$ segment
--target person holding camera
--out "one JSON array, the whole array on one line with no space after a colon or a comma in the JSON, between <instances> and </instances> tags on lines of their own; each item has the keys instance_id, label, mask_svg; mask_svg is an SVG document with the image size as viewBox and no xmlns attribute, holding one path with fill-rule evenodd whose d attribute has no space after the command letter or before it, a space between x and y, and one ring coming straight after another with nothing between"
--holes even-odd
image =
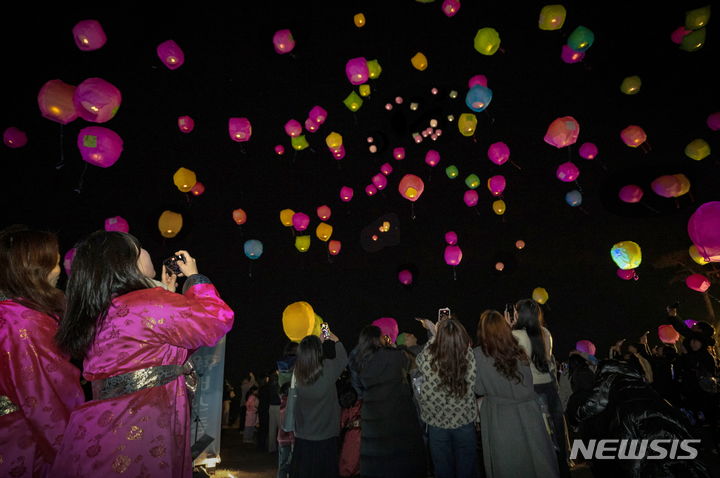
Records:
<instances>
[{"instance_id":1,"label":"person holding camera","mask_svg":"<svg viewBox=\"0 0 720 478\"><path fill-rule=\"evenodd\" d=\"M138 239L126 233L97 230L78 245L67 290L67 310L55 337L61 349L84 361L83 375L92 382L93 400L79 407L72 412L51 476L61 477L116 475L190 478L192 474L188 385L192 386L194 377L188 361L190 354L199 347L215 345L233 326L234 314L207 277L199 274L196 261L187 251L178 251L174 259L181 275L186 277L183 294L175 294L177 276L164 267L161 275L169 290L154 286L142 273L138 265L141 249Z\"/></svg>"}]
</instances>

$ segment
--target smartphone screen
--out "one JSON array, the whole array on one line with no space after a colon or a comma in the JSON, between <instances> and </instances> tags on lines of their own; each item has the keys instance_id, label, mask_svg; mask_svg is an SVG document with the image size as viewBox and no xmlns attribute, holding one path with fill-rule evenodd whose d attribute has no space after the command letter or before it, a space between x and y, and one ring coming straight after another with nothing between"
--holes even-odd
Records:
<instances>
[{"instance_id":1,"label":"smartphone screen","mask_svg":"<svg viewBox=\"0 0 720 478\"><path fill-rule=\"evenodd\" d=\"M323 337L324 338L326 339L330 337L329 327L327 323L322 323L321 326L321 333Z\"/></svg>"}]
</instances>

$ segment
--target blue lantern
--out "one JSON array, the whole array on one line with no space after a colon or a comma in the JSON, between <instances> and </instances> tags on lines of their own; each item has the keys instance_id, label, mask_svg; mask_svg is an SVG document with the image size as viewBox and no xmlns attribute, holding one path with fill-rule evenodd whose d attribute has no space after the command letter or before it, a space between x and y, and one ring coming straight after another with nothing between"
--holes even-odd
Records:
<instances>
[{"instance_id":1,"label":"blue lantern","mask_svg":"<svg viewBox=\"0 0 720 478\"><path fill-rule=\"evenodd\" d=\"M473 86L467 93L465 101L468 107L475 112L480 112L486 109L492 99L492 90L484 86L478 84Z\"/></svg>"},{"instance_id":2,"label":"blue lantern","mask_svg":"<svg viewBox=\"0 0 720 478\"><path fill-rule=\"evenodd\" d=\"M263 251L263 245L261 241L253 239L247 240L244 244L244 252L247 257L252 260L257 260L262 255Z\"/></svg>"},{"instance_id":3,"label":"blue lantern","mask_svg":"<svg viewBox=\"0 0 720 478\"><path fill-rule=\"evenodd\" d=\"M572 207L576 207L582 205L582 194L577 190L572 190L565 195L565 199L568 205Z\"/></svg>"},{"instance_id":4,"label":"blue lantern","mask_svg":"<svg viewBox=\"0 0 720 478\"><path fill-rule=\"evenodd\" d=\"M578 52L583 52L591 47L595 39L594 34L591 30L583 26L578 26L570 35L568 38L567 45L575 51Z\"/></svg>"}]
</instances>

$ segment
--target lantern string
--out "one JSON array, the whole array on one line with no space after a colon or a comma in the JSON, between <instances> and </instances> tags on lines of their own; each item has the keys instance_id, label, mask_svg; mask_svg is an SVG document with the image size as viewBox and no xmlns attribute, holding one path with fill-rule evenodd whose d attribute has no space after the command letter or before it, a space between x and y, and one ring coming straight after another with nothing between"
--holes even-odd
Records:
<instances>
[{"instance_id":1,"label":"lantern string","mask_svg":"<svg viewBox=\"0 0 720 478\"><path fill-rule=\"evenodd\" d=\"M58 163L56 164L55 169L57 170L61 169L64 165L64 125L60 123L60 132L59 136L60 144L60 158Z\"/></svg>"},{"instance_id":2,"label":"lantern string","mask_svg":"<svg viewBox=\"0 0 720 478\"><path fill-rule=\"evenodd\" d=\"M416 219L416 216L414 208L414 202L411 202L411 219L414 220Z\"/></svg>"},{"instance_id":3,"label":"lantern string","mask_svg":"<svg viewBox=\"0 0 720 478\"><path fill-rule=\"evenodd\" d=\"M83 183L84 179L84 176L87 170L88 163L86 162L84 166L83 170L80 176L78 185L76 189L74 191L79 194L82 192Z\"/></svg>"},{"instance_id":4,"label":"lantern string","mask_svg":"<svg viewBox=\"0 0 720 478\"><path fill-rule=\"evenodd\" d=\"M522 170L522 168L512 160L508 161L516 168L519 170Z\"/></svg>"},{"instance_id":5,"label":"lantern string","mask_svg":"<svg viewBox=\"0 0 720 478\"><path fill-rule=\"evenodd\" d=\"M457 280L456 269L455 265L454 267L453 265L453 280Z\"/></svg>"},{"instance_id":6,"label":"lantern string","mask_svg":"<svg viewBox=\"0 0 720 478\"><path fill-rule=\"evenodd\" d=\"M250 262L249 265L248 269L249 273L248 275L250 279L251 277L252 279L252 262Z\"/></svg>"},{"instance_id":7,"label":"lantern string","mask_svg":"<svg viewBox=\"0 0 720 478\"><path fill-rule=\"evenodd\" d=\"M646 208L652 212L656 213L654 214L659 214L659 211L646 204L645 202L641 201L640 200L640 204L641 204Z\"/></svg>"}]
</instances>

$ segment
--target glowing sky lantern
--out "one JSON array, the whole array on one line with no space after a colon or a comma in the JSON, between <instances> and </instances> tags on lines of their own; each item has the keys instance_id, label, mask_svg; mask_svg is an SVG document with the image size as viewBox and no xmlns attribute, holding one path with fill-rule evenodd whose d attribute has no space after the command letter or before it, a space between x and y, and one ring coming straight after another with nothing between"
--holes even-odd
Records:
<instances>
[{"instance_id":1,"label":"glowing sky lantern","mask_svg":"<svg viewBox=\"0 0 720 478\"><path fill-rule=\"evenodd\" d=\"M698 138L692 141L686 146L684 151L686 156L694 160L699 161L705 158L710 155L711 149L709 144L703 139Z\"/></svg>"},{"instance_id":2,"label":"glowing sky lantern","mask_svg":"<svg viewBox=\"0 0 720 478\"><path fill-rule=\"evenodd\" d=\"M295 45L295 41L292 34L290 30L286 29L275 31L273 38L273 43L276 53L281 54L285 54L290 52L294 49Z\"/></svg>"},{"instance_id":3,"label":"glowing sky lantern","mask_svg":"<svg viewBox=\"0 0 720 478\"><path fill-rule=\"evenodd\" d=\"M162 63L170 70L174 70L183 65L185 60L184 53L180 46L174 40L168 40L159 44L156 49L157 54Z\"/></svg>"},{"instance_id":4,"label":"glowing sky lantern","mask_svg":"<svg viewBox=\"0 0 720 478\"><path fill-rule=\"evenodd\" d=\"M394 344L399 334L399 328L397 322L394 318L385 317L374 320L371 324L381 329L381 334L389 337Z\"/></svg>"},{"instance_id":5,"label":"glowing sky lantern","mask_svg":"<svg viewBox=\"0 0 720 478\"><path fill-rule=\"evenodd\" d=\"M185 133L189 133L193 131L195 123L193 119L188 115L178 117L178 127L181 132Z\"/></svg>"},{"instance_id":6,"label":"glowing sky lantern","mask_svg":"<svg viewBox=\"0 0 720 478\"><path fill-rule=\"evenodd\" d=\"M129 225L127 221L123 217L119 216L114 217L106 218L104 222L104 231L115 231L127 233L129 232Z\"/></svg>"},{"instance_id":7,"label":"glowing sky lantern","mask_svg":"<svg viewBox=\"0 0 720 478\"><path fill-rule=\"evenodd\" d=\"M255 239L251 239L246 241L243 245L243 251L246 256L247 257L252 260L256 260L260 258L264 251L263 243L260 241Z\"/></svg>"},{"instance_id":8,"label":"glowing sky lantern","mask_svg":"<svg viewBox=\"0 0 720 478\"><path fill-rule=\"evenodd\" d=\"M297 231L302 231L306 230L310 223L310 219L308 215L302 212L296 212L292 217L292 222L293 228Z\"/></svg>"},{"instance_id":9,"label":"glowing sky lantern","mask_svg":"<svg viewBox=\"0 0 720 478\"><path fill-rule=\"evenodd\" d=\"M304 123L304 126L307 131L313 133L319 129L319 125L310 118L307 118Z\"/></svg>"},{"instance_id":10,"label":"glowing sky lantern","mask_svg":"<svg viewBox=\"0 0 720 478\"><path fill-rule=\"evenodd\" d=\"M409 285L412 284L413 280L413 275L411 271L406 269L404 269L398 272L398 280L401 284L405 285Z\"/></svg>"},{"instance_id":11,"label":"glowing sky lantern","mask_svg":"<svg viewBox=\"0 0 720 478\"><path fill-rule=\"evenodd\" d=\"M62 124L67 124L79 117L73 101L73 98L76 87L68 84L56 78L45 83L40 90L37 97L38 105L43 117Z\"/></svg>"},{"instance_id":12,"label":"glowing sky lantern","mask_svg":"<svg viewBox=\"0 0 720 478\"><path fill-rule=\"evenodd\" d=\"M72 32L75 43L78 48L83 51L91 51L96 50L105 45L107 38L105 33L101 25L97 20L90 19L81 21L74 25Z\"/></svg>"},{"instance_id":13,"label":"glowing sky lantern","mask_svg":"<svg viewBox=\"0 0 720 478\"><path fill-rule=\"evenodd\" d=\"M360 94L360 96L365 97L369 96L371 92L371 88L369 84L365 83L367 84L363 84L359 85L358 90Z\"/></svg>"},{"instance_id":14,"label":"glowing sky lantern","mask_svg":"<svg viewBox=\"0 0 720 478\"><path fill-rule=\"evenodd\" d=\"M424 191L424 182L418 176L411 174L406 174L400 181L398 188L399 193L406 199L412 202L417 201Z\"/></svg>"},{"instance_id":15,"label":"glowing sky lantern","mask_svg":"<svg viewBox=\"0 0 720 478\"><path fill-rule=\"evenodd\" d=\"M573 144L576 142L579 135L579 123L571 116L566 116L555 119L549 126L545 135L544 140L546 143L559 148L565 147Z\"/></svg>"},{"instance_id":16,"label":"glowing sky lantern","mask_svg":"<svg viewBox=\"0 0 720 478\"><path fill-rule=\"evenodd\" d=\"M300 252L306 252L309 250L311 242L311 236L307 235L301 236L295 236L295 245L296 249Z\"/></svg>"},{"instance_id":17,"label":"glowing sky lantern","mask_svg":"<svg viewBox=\"0 0 720 478\"><path fill-rule=\"evenodd\" d=\"M698 264L701 265L705 265L709 263L709 261L704 258L699 252L696 246L694 244L689 247L689 254L692 260Z\"/></svg>"},{"instance_id":18,"label":"glowing sky lantern","mask_svg":"<svg viewBox=\"0 0 720 478\"><path fill-rule=\"evenodd\" d=\"M706 119L706 123L708 127L709 128L713 131L717 131L720 130L720 112L716 112L708 115Z\"/></svg>"},{"instance_id":19,"label":"glowing sky lantern","mask_svg":"<svg viewBox=\"0 0 720 478\"><path fill-rule=\"evenodd\" d=\"M572 64L581 62L584 59L585 53L576 51L567 45L563 45L561 51L561 57L562 61L568 64Z\"/></svg>"},{"instance_id":20,"label":"glowing sky lantern","mask_svg":"<svg viewBox=\"0 0 720 478\"><path fill-rule=\"evenodd\" d=\"M382 72L382 68L378 60L374 59L367 62L369 75L368 75L370 79L378 79Z\"/></svg>"},{"instance_id":21,"label":"glowing sky lantern","mask_svg":"<svg viewBox=\"0 0 720 478\"><path fill-rule=\"evenodd\" d=\"M382 173L378 173L372 177L372 182L375 187L379 190L384 190L388 183L387 177L383 174Z\"/></svg>"},{"instance_id":22,"label":"glowing sky lantern","mask_svg":"<svg viewBox=\"0 0 720 478\"><path fill-rule=\"evenodd\" d=\"M280 211L280 221L283 226L288 227L293 226L292 219L295 213L292 209L284 209Z\"/></svg>"},{"instance_id":23,"label":"glowing sky lantern","mask_svg":"<svg viewBox=\"0 0 720 478\"><path fill-rule=\"evenodd\" d=\"M720 262L720 201L712 201L703 204L692 214L688 222L688 233L692 242L696 247L700 255L705 259L711 262Z\"/></svg>"},{"instance_id":24,"label":"glowing sky lantern","mask_svg":"<svg viewBox=\"0 0 720 478\"><path fill-rule=\"evenodd\" d=\"M467 207L473 207L477 205L479 200L479 195L477 191L472 189L470 190L466 190L463 196L463 200Z\"/></svg>"},{"instance_id":25,"label":"glowing sky lantern","mask_svg":"<svg viewBox=\"0 0 720 478\"><path fill-rule=\"evenodd\" d=\"M647 136L644 130L640 126L634 125L630 125L621 131L620 135L622 140L627 146L635 148L641 145L647 140Z\"/></svg>"},{"instance_id":26,"label":"glowing sky lantern","mask_svg":"<svg viewBox=\"0 0 720 478\"><path fill-rule=\"evenodd\" d=\"M492 208L494 213L497 215L503 215L506 211L506 203L502 200L495 200L492 204Z\"/></svg>"},{"instance_id":27,"label":"glowing sky lantern","mask_svg":"<svg viewBox=\"0 0 720 478\"><path fill-rule=\"evenodd\" d=\"M694 31L692 31L683 37L680 44L680 49L690 52L696 51L700 49L704 46L706 38L706 29L702 28Z\"/></svg>"},{"instance_id":28,"label":"glowing sky lantern","mask_svg":"<svg viewBox=\"0 0 720 478\"><path fill-rule=\"evenodd\" d=\"M492 90L481 85L476 85L470 88L466 96L465 101L466 105L472 110L476 112L484 111L489 105L493 96Z\"/></svg>"},{"instance_id":29,"label":"glowing sky lantern","mask_svg":"<svg viewBox=\"0 0 720 478\"><path fill-rule=\"evenodd\" d=\"M629 203L638 203L642 198L644 194L643 190L640 186L634 185L627 185L622 187L619 191L618 195L620 199L624 202Z\"/></svg>"},{"instance_id":30,"label":"glowing sky lantern","mask_svg":"<svg viewBox=\"0 0 720 478\"><path fill-rule=\"evenodd\" d=\"M331 216L332 212L330 207L326 205L323 205L318 207L316 211L317 215L320 220L324 221L328 220Z\"/></svg>"},{"instance_id":31,"label":"glowing sky lantern","mask_svg":"<svg viewBox=\"0 0 720 478\"><path fill-rule=\"evenodd\" d=\"M330 240L328 243L328 251L330 255L338 255L341 250L342 245L340 240Z\"/></svg>"},{"instance_id":32,"label":"glowing sky lantern","mask_svg":"<svg viewBox=\"0 0 720 478\"><path fill-rule=\"evenodd\" d=\"M615 244L611 249L611 257L618 267L623 270L636 269L641 264L642 258L641 250L639 245L632 241L623 241Z\"/></svg>"},{"instance_id":33,"label":"glowing sky lantern","mask_svg":"<svg viewBox=\"0 0 720 478\"><path fill-rule=\"evenodd\" d=\"M547 290L541 287L536 287L532 292L532 299L536 301L537 303L541 304L545 304L549 298L549 294L548 294Z\"/></svg>"},{"instance_id":34,"label":"glowing sky lantern","mask_svg":"<svg viewBox=\"0 0 720 478\"><path fill-rule=\"evenodd\" d=\"M431 149L432 150L428 150L425 156L425 163L432 167L438 166L436 165L439 164L441 158L439 152Z\"/></svg>"},{"instance_id":35,"label":"glowing sky lantern","mask_svg":"<svg viewBox=\"0 0 720 478\"><path fill-rule=\"evenodd\" d=\"M381 173L387 176L391 174L393 170L392 165L391 167L390 163L384 163L381 167L380 169Z\"/></svg>"},{"instance_id":36,"label":"glowing sky lantern","mask_svg":"<svg viewBox=\"0 0 720 478\"><path fill-rule=\"evenodd\" d=\"M489 178L487 182L487 186L493 196L500 196L506 188L506 178L502 175L496 175Z\"/></svg>"},{"instance_id":37,"label":"glowing sky lantern","mask_svg":"<svg viewBox=\"0 0 720 478\"><path fill-rule=\"evenodd\" d=\"M397 147L393 149L393 158L396 160L401 160L405 158L405 149L402 147Z\"/></svg>"},{"instance_id":38,"label":"glowing sky lantern","mask_svg":"<svg viewBox=\"0 0 720 478\"><path fill-rule=\"evenodd\" d=\"M366 19L363 13L358 13L354 15L353 20L356 27L361 28L365 26L366 20Z\"/></svg>"},{"instance_id":39,"label":"glowing sky lantern","mask_svg":"<svg viewBox=\"0 0 720 478\"><path fill-rule=\"evenodd\" d=\"M245 117L230 117L228 123L228 131L231 139L236 142L245 142L249 141L252 135L252 126L250 120Z\"/></svg>"},{"instance_id":40,"label":"glowing sky lantern","mask_svg":"<svg viewBox=\"0 0 720 478\"><path fill-rule=\"evenodd\" d=\"M459 173L457 166L453 165L449 165L451 166L446 167L445 171L446 175L449 179L454 179L458 177Z\"/></svg>"},{"instance_id":41,"label":"glowing sky lantern","mask_svg":"<svg viewBox=\"0 0 720 478\"><path fill-rule=\"evenodd\" d=\"M333 227L327 223L321 222L316 228L316 235L322 242L327 242L332 235L333 231Z\"/></svg>"},{"instance_id":42,"label":"glowing sky lantern","mask_svg":"<svg viewBox=\"0 0 720 478\"><path fill-rule=\"evenodd\" d=\"M484 55L493 55L498 51L501 41L499 34L494 28L488 27L480 28L474 38L474 46L475 50Z\"/></svg>"},{"instance_id":43,"label":"glowing sky lantern","mask_svg":"<svg viewBox=\"0 0 720 478\"><path fill-rule=\"evenodd\" d=\"M15 127L9 127L3 131L3 141L5 145L11 148L18 148L22 147L26 145L28 140L25 132Z\"/></svg>"},{"instance_id":44,"label":"glowing sky lantern","mask_svg":"<svg viewBox=\"0 0 720 478\"><path fill-rule=\"evenodd\" d=\"M624 269L617 269L616 274L618 277L624 280L631 280L636 278L637 277L636 272L634 269L622 270Z\"/></svg>"},{"instance_id":45,"label":"glowing sky lantern","mask_svg":"<svg viewBox=\"0 0 720 478\"><path fill-rule=\"evenodd\" d=\"M287 135L291 137L295 137L299 136L302 132L302 126L296 119L291 119L284 125L284 129Z\"/></svg>"},{"instance_id":46,"label":"glowing sky lantern","mask_svg":"<svg viewBox=\"0 0 720 478\"><path fill-rule=\"evenodd\" d=\"M566 17L566 8L562 5L555 4L551 5L547 5L543 6L540 12L538 23L539 29L546 31L553 31L562 28Z\"/></svg>"},{"instance_id":47,"label":"glowing sky lantern","mask_svg":"<svg viewBox=\"0 0 720 478\"><path fill-rule=\"evenodd\" d=\"M588 160L592 160L596 158L598 154L598 148L595 144L590 142L586 142L581 145L579 149L579 155L583 158Z\"/></svg>"},{"instance_id":48,"label":"glowing sky lantern","mask_svg":"<svg viewBox=\"0 0 720 478\"><path fill-rule=\"evenodd\" d=\"M698 292L704 293L708 290L711 284L710 280L702 274L695 273L687 277L685 280L687 287Z\"/></svg>"},{"instance_id":49,"label":"glowing sky lantern","mask_svg":"<svg viewBox=\"0 0 720 478\"><path fill-rule=\"evenodd\" d=\"M586 27L582 26L578 26L570 35L567 41L567 45L574 50L579 52L583 52L590 48L593 44L595 39L594 33Z\"/></svg>"},{"instance_id":50,"label":"glowing sky lantern","mask_svg":"<svg viewBox=\"0 0 720 478\"><path fill-rule=\"evenodd\" d=\"M680 334L674 329L672 325L668 324L658 326L658 337L660 341L666 344L675 344L680 338Z\"/></svg>"},{"instance_id":51,"label":"glowing sky lantern","mask_svg":"<svg viewBox=\"0 0 720 478\"><path fill-rule=\"evenodd\" d=\"M685 18L685 28L692 30L697 30L704 27L708 24L711 14L711 8L710 5L687 11Z\"/></svg>"},{"instance_id":52,"label":"glowing sky lantern","mask_svg":"<svg viewBox=\"0 0 720 478\"><path fill-rule=\"evenodd\" d=\"M183 225L183 219L181 214L169 210L165 210L158 219L158 228L162 236L166 238L173 238L179 233Z\"/></svg>"},{"instance_id":53,"label":"glowing sky lantern","mask_svg":"<svg viewBox=\"0 0 720 478\"><path fill-rule=\"evenodd\" d=\"M420 71L424 71L428 66L428 61L425 55L421 52L417 52L411 59L411 63L414 68Z\"/></svg>"},{"instance_id":54,"label":"glowing sky lantern","mask_svg":"<svg viewBox=\"0 0 720 478\"><path fill-rule=\"evenodd\" d=\"M78 135L77 144L80 151L82 159L90 164L104 168L112 166L119 158L123 150L123 140L118 134L108 128L92 126L81 129Z\"/></svg>"},{"instance_id":55,"label":"glowing sky lantern","mask_svg":"<svg viewBox=\"0 0 720 478\"><path fill-rule=\"evenodd\" d=\"M457 123L459 132L466 137L472 136L475 132L478 122L477 118L474 114L470 113L464 113L460 115Z\"/></svg>"},{"instance_id":56,"label":"glowing sky lantern","mask_svg":"<svg viewBox=\"0 0 720 478\"><path fill-rule=\"evenodd\" d=\"M572 207L577 207L582 205L582 194L577 190L572 190L565 194L565 199L566 203Z\"/></svg>"},{"instance_id":57,"label":"glowing sky lantern","mask_svg":"<svg viewBox=\"0 0 720 478\"><path fill-rule=\"evenodd\" d=\"M631 95L637 94L640 90L642 82L639 76L635 75L624 78L620 85L620 89L624 94Z\"/></svg>"},{"instance_id":58,"label":"glowing sky lantern","mask_svg":"<svg viewBox=\"0 0 720 478\"><path fill-rule=\"evenodd\" d=\"M285 149L283 145L282 145L279 144L274 147L274 152L278 155L280 156L284 154L285 153Z\"/></svg>"},{"instance_id":59,"label":"glowing sky lantern","mask_svg":"<svg viewBox=\"0 0 720 478\"><path fill-rule=\"evenodd\" d=\"M173 182L176 186L181 192L189 192L196 183L197 181L196 174L192 170L182 167L174 173L173 178Z\"/></svg>"},{"instance_id":60,"label":"glowing sky lantern","mask_svg":"<svg viewBox=\"0 0 720 478\"><path fill-rule=\"evenodd\" d=\"M306 135L298 135L300 136L292 137L291 140L291 145L294 150L298 151L306 149L309 145L309 144L305 136Z\"/></svg>"},{"instance_id":61,"label":"glowing sky lantern","mask_svg":"<svg viewBox=\"0 0 720 478\"><path fill-rule=\"evenodd\" d=\"M122 96L120 90L110 83L100 78L88 78L78 85L75 90L73 97L73 101L76 109L79 116L87 121L98 123L103 123L108 121L114 117L120 107L122 100Z\"/></svg>"},{"instance_id":62,"label":"glowing sky lantern","mask_svg":"<svg viewBox=\"0 0 720 478\"><path fill-rule=\"evenodd\" d=\"M247 215L246 213L243 209L239 208L232 211L232 216L233 220L237 225L241 225L245 224L247 220Z\"/></svg>"},{"instance_id":63,"label":"glowing sky lantern","mask_svg":"<svg viewBox=\"0 0 720 478\"><path fill-rule=\"evenodd\" d=\"M282 316L282 323L284 332L289 339L294 342L299 342L305 337L312 334L315 324L315 313L312 307L308 302L300 301L288 305L284 310Z\"/></svg>"},{"instance_id":64,"label":"glowing sky lantern","mask_svg":"<svg viewBox=\"0 0 720 478\"><path fill-rule=\"evenodd\" d=\"M322 125L326 121L328 114L326 110L320 106L317 105L312 108L308 114L308 118L310 119L319 125Z\"/></svg>"},{"instance_id":65,"label":"glowing sky lantern","mask_svg":"<svg viewBox=\"0 0 720 478\"><path fill-rule=\"evenodd\" d=\"M444 259L447 265L456 266L460 264L463 256L461 248L457 245L447 245L444 250Z\"/></svg>"},{"instance_id":66,"label":"glowing sky lantern","mask_svg":"<svg viewBox=\"0 0 720 478\"><path fill-rule=\"evenodd\" d=\"M63 258L63 266L67 276L71 275L72 264L76 253L76 248L70 248L65 254Z\"/></svg>"},{"instance_id":67,"label":"glowing sky lantern","mask_svg":"<svg viewBox=\"0 0 720 478\"><path fill-rule=\"evenodd\" d=\"M445 232L444 239L447 245L456 245L458 242L458 236L456 232L452 231Z\"/></svg>"},{"instance_id":68,"label":"glowing sky lantern","mask_svg":"<svg viewBox=\"0 0 720 478\"><path fill-rule=\"evenodd\" d=\"M594 356L596 353L596 347L591 341L587 340L581 340L575 343L575 349L582 353Z\"/></svg>"},{"instance_id":69,"label":"glowing sky lantern","mask_svg":"<svg viewBox=\"0 0 720 478\"><path fill-rule=\"evenodd\" d=\"M338 132L332 132L326 136L326 144L329 149L333 150L339 148L343 143L343 138Z\"/></svg>"},{"instance_id":70,"label":"glowing sky lantern","mask_svg":"<svg viewBox=\"0 0 720 478\"><path fill-rule=\"evenodd\" d=\"M556 176L560 181L567 182L572 182L576 180L580 175L580 171L575 164L569 161L559 165L556 171Z\"/></svg>"},{"instance_id":71,"label":"glowing sky lantern","mask_svg":"<svg viewBox=\"0 0 720 478\"><path fill-rule=\"evenodd\" d=\"M368 81L369 74L367 60L363 57L357 57L347 61L345 68L346 75L351 84L356 85L360 85Z\"/></svg>"},{"instance_id":72,"label":"glowing sky lantern","mask_svg":"<svg viewBox=\"0 0 720 478\"><path fill-rule=\"evenodd\" d=\"M354 190L351 187L347 186L342 186L339 195L342 202L348 202L352 200L354 194Z\"/></svg>"},{"instance_id":73,"label":"glowing sky lantern","mask_svg":"<svg viewBox=\"0 0 720 478\"><path fill-rule=\"evenodd\" d=\"M468 188L472 189L476 189L481 184L481 180L480 179L476 174L472 173L465 178L465 183Z\"/></svg>"},{"instance_id":74,"label":"glowing sky lantern","mask_svg":"<svg viewBox=\"0 0 720 478\"><path fill-rule=\"evenodd\" d=\"M460 8L461 4L459 0L444 0L441 7L442 10L445 15L450 18L456 15Z\"/></svg>"},{"instance_id":75,"label":"glowing sky lantern","mask_svg":"<svg viewBox=\"0 0 720 478\"><path fill-rule=\"evenodd\" d=\"M468 89L470 89L474 86L478 85L486 87L488 87L488 81L486 76L481 74L479 74L471 77L468 81Z\"/></svg>"},{"instance_id":76,"label":"glowing sky lantern","mask_svg":"<svg viewBox=\"0 0 720 478\"><path fill-rule=\"evenodd\" d=\"M353 90L343 101L345 105L350 111L355 112L362 106L363 102L362 98Z\"/></svg>"},{"instance_id":77,"label":"glowing sky lantern","mask_svg":"<svg viewBox=\"0 0 720 478\"><path fill-rule=\"evenodd\" d=\"M490 145L487 152L488 159L492 162L497 165L501 165L508 161L510 156L510 150L507 144L503 142L497 142Z\"/></svg>"},{"instance_id":78,"label":"glowing sky lantern","mask_svg":"<svg viewBox=\"0 0 720 478\"><path fill-rule=\"evenodd\" d=\"M195 185L191 188L190 193L195 196L199 196L203 194L204 193L206 188L205 187L203 183L199 181L197 181Z\"/></svg>"},{"instance_id":79,"label":"glowing sky lantern","mask_svg":"<svg viewBox=\"0 0 720 478\"><path fill-rule=\"evenodd\" d=\"M662 197L669 198L679 197L685 194L689 191L690 185L689 180L683 175L678 174L674 175L669 175L661 176L652 181L651 188L656 194Z\"/></svg>"}]
</instances>

